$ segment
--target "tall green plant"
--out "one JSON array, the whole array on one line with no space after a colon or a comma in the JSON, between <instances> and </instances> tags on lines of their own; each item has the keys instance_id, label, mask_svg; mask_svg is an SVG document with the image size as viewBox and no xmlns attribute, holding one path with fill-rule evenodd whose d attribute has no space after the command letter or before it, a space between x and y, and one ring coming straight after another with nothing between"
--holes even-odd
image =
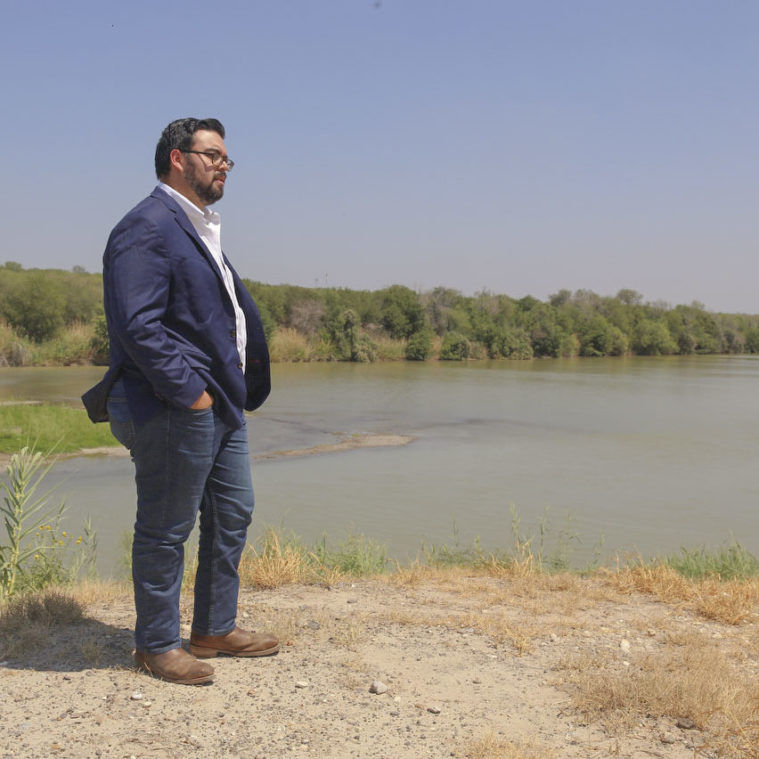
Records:
<instances>
[{"instance_id":1,"label":"tall green plant","mask_svg":"<svg viewBox=\"0 0 759 759\"><path fill-rule=\"evenodd\" d=\"M28 560L36 556L39 562L48 554L40 550L38 541L32 539L35 533L41 532L48 522L58 524L65 507L64 502L58 507L49 507L49 500L52 489L36 497L38 488L54 463L40 452L26 446L12 456L6 470L7 479L0 481L0 490L4 493L0 511L5 525L7 545L0 545L0 597L11 597L23 583L28 574L26 566Z\"/></svg>"}]
</instances>

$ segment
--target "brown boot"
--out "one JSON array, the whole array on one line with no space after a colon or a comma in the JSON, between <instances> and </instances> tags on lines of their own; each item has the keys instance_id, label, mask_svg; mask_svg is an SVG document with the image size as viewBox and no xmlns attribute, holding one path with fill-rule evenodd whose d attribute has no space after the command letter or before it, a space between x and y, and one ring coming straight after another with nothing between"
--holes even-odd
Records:
<instances>
[{"instance_id":1,"label":"brown boot","mask_svg":"<svg viewBox=\"0 0 759 759\"><path fill-rule=\"evenodd\" d=\"M200 684L212 681L214 674L214 669L209 664L200 662L192 655L182 648L176 648L162 654L153 654L137 650L134 653L134 658L138 668L154 676L167 681L182 684Z\"/></svg>"},{"instance_id":2,"label":"brown boot","mask_svg":"<svg viewBox=\"0 0 759 759\"><path fill-rule=\"evenodd\" d=\"M211 658L220 654L231 656L246 657L265 656L276 654L280 648L278 639L270 633L253 633L237 627L226 635L216 636L205 636L192 632L190 638L190 653L199 658Z\"/></svg>"}]
</instances>

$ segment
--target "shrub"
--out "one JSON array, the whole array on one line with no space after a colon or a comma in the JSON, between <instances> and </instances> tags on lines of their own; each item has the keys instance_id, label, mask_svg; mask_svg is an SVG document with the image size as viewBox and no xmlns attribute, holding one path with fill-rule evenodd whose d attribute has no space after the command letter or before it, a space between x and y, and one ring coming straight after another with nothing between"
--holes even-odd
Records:
<instances>
[{"instance_id":1,"label":"shrub","mask_svg":"<svg viewBox=\"0 0 759 759\"><path fill-rule=\"evenodd\" d=\"M16 367L29 365L32 361L32 351L28 340L19 336L10 325L3 321L0 321L0 366L5 366Z\"/></svg>"},{"instance_id":2,"label":"shrub","mask_svg":"<svg viewBox=\"0 0 759 759\"><path fill-rule=\"evenodd\" d=\"M19 277L11 284L5 296L5 317L14 328L35 342L40 342L52 338L64 322L64 300L60 289L57 284L40 272L34 272Z\"/></svg>"},{"instance_id":3,"label":"shrub","mask_svg":"<svg viewBox=\"0 0 759 759\"><path fill-rule=\"evenodd\" d=\"M459 333L453 332L448 332L443 341L440 352L440 358L443 360L465 360L470 357L471 351L471 345L468 339Z\"/></svg>"},{"instance_id":4,"label":"shrub","mask_svg":"<svg viewBox=\"0 0 759 759\"><path fill-rule=\"evenodd\" d=\"M95 339L95 325L89 324L74 323L61 329L55 338L35 346L32 350L33 361L34 365L51 365L55 366L84 365L91 363L93 356L93 343Z\"/></svg>"},{"instance_id":5,"label":"shrub","mask_svg":"<svg viewBox=\"0 0 759 759\"><path fill-rule=\"evenodd\" d=\"M429 358L431 350L431 333L427 330L423 330L412 335L408 342L406 349L405 356L407 360L424 361Z\"/></svg>"}]
</instances>

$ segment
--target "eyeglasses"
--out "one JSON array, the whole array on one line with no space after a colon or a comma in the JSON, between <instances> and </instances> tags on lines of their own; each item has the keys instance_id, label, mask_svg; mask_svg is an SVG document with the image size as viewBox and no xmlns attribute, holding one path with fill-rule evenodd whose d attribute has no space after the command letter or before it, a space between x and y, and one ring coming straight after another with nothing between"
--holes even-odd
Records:
<instances>
[{"instance_id":1,"label":"eyeglasses","mask_svg":"<svg viewBox=\"0 0 759 759\"><path fill-rule=\"evenodd\" d=\"M235 161L230 160L228 156L222 154L217 151L207 151L185 150L180 150L181 153L190 153L203 155L209 158L211 165L215 168L220 168L226 162L228 171L232 170L235 164Z\"/></svg>"}]
</instances>

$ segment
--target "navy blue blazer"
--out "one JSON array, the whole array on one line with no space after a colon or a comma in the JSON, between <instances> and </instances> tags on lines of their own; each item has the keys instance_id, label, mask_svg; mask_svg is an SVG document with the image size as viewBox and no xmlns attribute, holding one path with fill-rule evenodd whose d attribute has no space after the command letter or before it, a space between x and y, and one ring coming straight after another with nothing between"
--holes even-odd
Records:
<instances>
[{"instance_id":1,"label":"navy blue blazer","mask_svg":"<svg viewBox=\"0 0 759 759\"><path fill-rule=\"evenodd\" d=\"M237 299L245 315L247 333L246 366L243 374L236 343L236 324L233 306L216 263L180 206L158 187L131 211L112 229L103 258L104 301L110 341L110 367L104 379L82 397L92 421L106 421L105 405L110 388L117 377L123 380L130 412L136 421L146 421L167 404L188 409L206 389L213 396L215 412L232 428L242 427L243 409L253 410L262 404L271 390L269 356L258 308L226 258L234 280Z\"/></svg>"}]
</instances>

